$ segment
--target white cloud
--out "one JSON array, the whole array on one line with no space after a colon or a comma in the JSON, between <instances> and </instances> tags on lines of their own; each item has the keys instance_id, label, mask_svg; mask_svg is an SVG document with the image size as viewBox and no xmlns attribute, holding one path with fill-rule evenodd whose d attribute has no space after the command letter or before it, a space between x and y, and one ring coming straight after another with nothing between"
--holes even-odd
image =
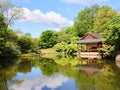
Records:
<instances>
[{"instance_id":1,"label":"white cloud","mask_svg":"<svg viewBox=\"0 0 120 90\"><path fill-rule=\"evenodd\" d=\"M101 2L105 2L109 0L62 0L60 1L68 3L81 4L91 4L92 2L92 4Z\"/></svg>"},{"instance_id":2,"label":"white cloud","mask_svg":"<svg viewBox=\"0 0 120 90\"><path fill-rule=\"evenodd\" d=\"M24 80L21 84L17 83L12 82L14 83L11 82L11 85L10 83L8 89L11 90L33 90L31 89L36 90L43 90L41 89L45 87L45 86L54 90L56 88L59 86L62 86L63 83L69 80L68 79L68 78L60 74L61 75L57 75L50 77L39 78L41 77L37 78L27 79L24 79Z\"/></svg>"},{"instance_id":3,"label":"white cloud","mask_svg":"<svg viewBox=\"0 0 120 90\"><path fill-rule=\"evenodd\" d=\"M59 28L67 26L73 25L73 21L70 21L66 18L61 16L60 14L53 11L48 12L44 13L42 12L38 9L32 11L27 8L23 8L24 14L25 19L21 21L26 22L40 23L41 25L48 26L54 28Z\"/></svg>"},{"instance_id":4,"label":"white cloud","mask_svg":"<svg viewBox=\"0 0 120 90\"><path fill-rule=\"evenodd\" d=\"M10 1L14 1L26 3L31 3L31 1L29 0L12 0Z\"/></svg>"},{"instance_id":5,"label":"white cloud","mask_svg":"<svg viewBox=\"0 0 120 90\"><path fill-rule=\"evenodd\" d=\"M23 0L26 2L30 3L30 0Z\"/></svg>"}]
</instances>

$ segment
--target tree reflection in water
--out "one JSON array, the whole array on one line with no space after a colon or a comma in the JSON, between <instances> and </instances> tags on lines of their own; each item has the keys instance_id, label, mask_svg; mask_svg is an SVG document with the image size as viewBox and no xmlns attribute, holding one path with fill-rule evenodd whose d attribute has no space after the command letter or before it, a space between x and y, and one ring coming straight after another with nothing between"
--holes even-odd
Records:
<instances>
[{"instance_id":1,"label":"tree reflection in water","mask_svg":"<svg viewBox=\"0 0 120 90\"><path fill-rule=\"evenodd\" d=\"M120 76L120 68L116 67L115 62L111 61L106 61L108 60L100 61L103 63L102 67L100 66L99 68L99 64L97 61L96 65L92 65L85 62L87 61L80 60L79 61L77 57L66 57L56 58L55 60L51 59L44 58L40 59L37 57L32 57L28 58L24 58L26 59L18 58L4 60L0 60L0 90L8 90L9 83L16 83L21 85L24 81L25 80L16 80L12 79L19 73L28 74L30 74L33 67L39 68L44 76L50 77L59 74L61 74L65 76L70 79L72 79L74 80L77 87L75 90L120 90L120 85L119 83L120 79L119 74ZM78 64L80 65L77 65Z\"/></svg>"}]
</instances>

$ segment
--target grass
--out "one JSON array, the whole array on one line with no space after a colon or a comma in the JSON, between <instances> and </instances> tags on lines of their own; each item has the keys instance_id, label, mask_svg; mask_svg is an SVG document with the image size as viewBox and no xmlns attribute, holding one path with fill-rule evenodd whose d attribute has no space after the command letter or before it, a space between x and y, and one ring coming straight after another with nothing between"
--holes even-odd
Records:
<instances>
[{"instance_id":1,"label":"grass","mask_svg":"<svg viewBox=\"0 0 120 90\"><path fill-rule=\"evenodd\" d=\"M46 49L41 49L41 54L52 54L57 53L54 48L50 48Z\"/></svg>"},{"instance_id":2,"label":"grass","mask_svg":"<svg viewBox=\"0 0 120 90\"><path fill-rule=\"evenodd\" d=\"M55 59L57 54L59 53L57 52L56 52L54 48L49 48L47 49L41 49L41 57L46 58L48 58Z\"/></svg>"}]
</instances>

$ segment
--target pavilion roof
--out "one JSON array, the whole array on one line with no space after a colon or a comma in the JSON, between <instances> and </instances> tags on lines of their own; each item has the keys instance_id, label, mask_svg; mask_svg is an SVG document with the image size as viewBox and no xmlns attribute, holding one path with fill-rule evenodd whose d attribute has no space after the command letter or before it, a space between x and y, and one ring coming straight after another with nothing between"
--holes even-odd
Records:
<instances>
[{"instance_id":1,"label":"pavilion roof","mask_svg":"<svg viewBox=\"0 0 120 90\"><path fill-rule=\"evenodd\" d=\"M98 43L101 42L101 39L82 39L84 40L80 40L75 43L80 44L94 43Z\"/></svg>"},{"instance_id":2,"label":"pavilion roof","mask_svg":"<svg viewBox=\"0 0 120 90\"><path fill-rule=\"evenodd\" d=\"M89 33L85 35L81 38L82 39L76 42L77 44L81 44L94 43L98 43L102 41L101 38L102 40L102 35L95 33Z\"/></svg>"}]
</instances>

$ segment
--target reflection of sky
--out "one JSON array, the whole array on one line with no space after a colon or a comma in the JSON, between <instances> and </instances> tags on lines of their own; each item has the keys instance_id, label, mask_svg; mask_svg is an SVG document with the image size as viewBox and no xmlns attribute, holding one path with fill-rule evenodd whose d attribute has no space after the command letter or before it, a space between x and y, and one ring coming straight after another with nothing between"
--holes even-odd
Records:
<instances>
[{"instance_id":1,"label":"reflection of sky","mask_svg":"<svg viewBox=\"0 0 120 90\"><path fill-rule=\"evenodd\" d=\"M14 80L19 79L26 79L27 78L28 79L38 77L42 78L43 76L43 75L39 68L32 68L31 72L26 74L20 73L18 73L16 77L15 76Z\"/></svg>"},{"instance_id":2,"label":"reflection of sky","mask_svg":"<svg viewBox=\"0 0 120 90\"><path fill-rule=\"evenodd\" d=\"M18 81L23 80L22 83L13 82L9 83L8 88L9 90L75 90L77 89L72 89L71 86L72 85L74 85L75 88L75 83L73 79L69 79L69 78L61 74L57 74L53 76L49 77L47 77L43 75L42 75L41 71L37 68L33 68L31 72L31 73L26 74L18 73L17 76L12 80L15 81L13 80ZM61 86L65 86L64 87L61 89Z\"/></svg>"}]
</instances>

